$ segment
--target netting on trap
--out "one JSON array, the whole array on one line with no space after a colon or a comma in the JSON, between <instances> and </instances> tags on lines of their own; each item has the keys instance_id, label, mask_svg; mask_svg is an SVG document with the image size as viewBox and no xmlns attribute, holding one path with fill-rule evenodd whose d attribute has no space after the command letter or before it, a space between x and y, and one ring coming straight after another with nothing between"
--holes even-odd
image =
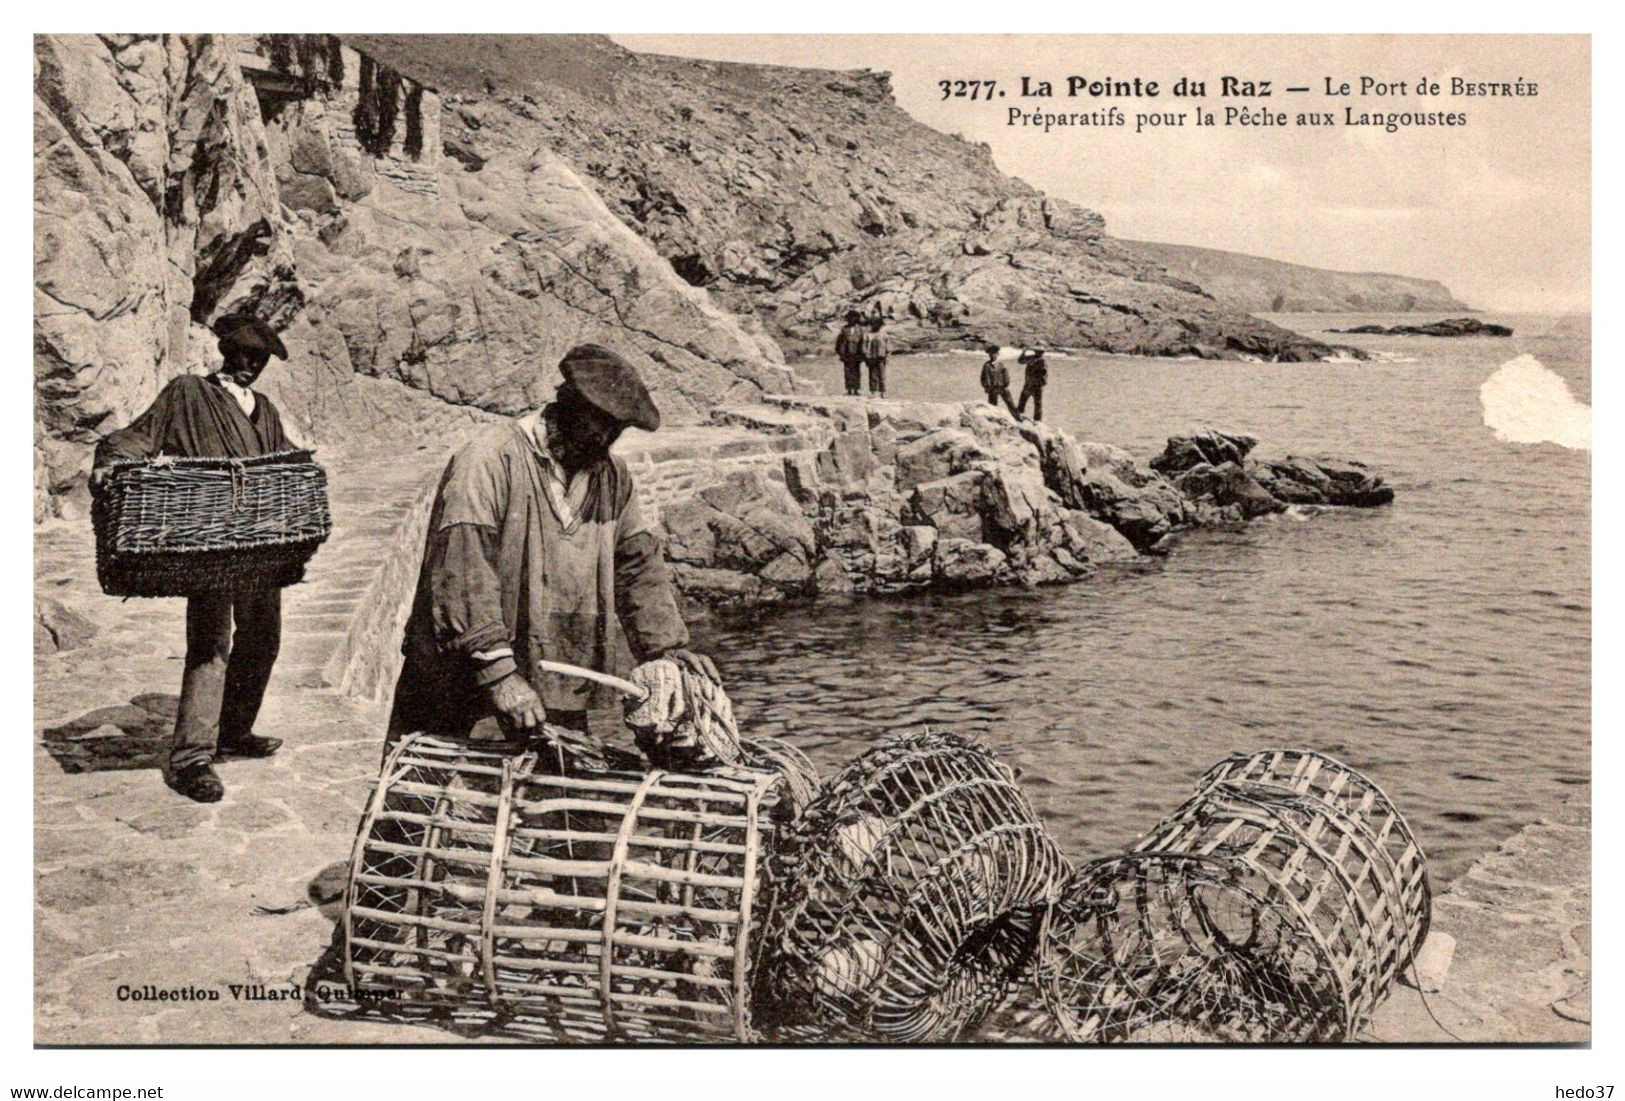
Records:
<instances>
[{"instance_id":1,"label":"netting on trap","mask_svg":"<svg viewBox=\"0 0 1625 1101\"><path fill-rule=\"evenodd\" d=\"M895 738L865 754L833 778L785 836L769 866L768 913L756 988L758 1020L779 1038L804 1040L864 1038L903 1042L945 1041L969 1035L1006 995L1011 982L1032 960L1044 911L1063 885L1069 866L1013 781L1013 773L987 752L953 735L924 733Z\"/></svg>"},{"instance_id":2,"label":"netting on trap","mask_svg":"<svg viewBox=\"0 0 1625 1101\"><path fill-rule=\"evenodd\" d=\"M532 754L513 755L420 734L403 739L386 762L356 839L342 917L344 977L358 995L395 1006L440 1007L449 1015L485 1010L501 1018L535 1018L566 1038L662 1040L752 1039L748 991L758 871L773 842L787 781L779 770L733 767L697 775L660 771L554 773Z\"/></svg>"},{"instance_id":3,"label":"netting on trap","mask_svg":"<svg viewBox=\"0 0 1625 1101\"><path fill-rule=\"evenodd\" d=\"M1039 978L1040 991L1064 1034L1073 1041L1341 1042L1354 1037L1426 936L1430 908L1422 853L1392 805L1370 781L1328 758L1285 751L1232 758L1208 773L1198 794L1155 828L1133 852L1096 861L1080 869L1049 917Z\"/></svg>"}]
</instances>

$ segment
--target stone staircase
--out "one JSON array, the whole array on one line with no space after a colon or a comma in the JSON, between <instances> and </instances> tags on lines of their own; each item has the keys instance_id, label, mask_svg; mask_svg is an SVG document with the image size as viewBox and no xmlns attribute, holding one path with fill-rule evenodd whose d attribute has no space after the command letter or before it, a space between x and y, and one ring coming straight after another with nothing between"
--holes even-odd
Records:
<instances>
[{"instance_id":1,"label":"stone staircase","mask_svg":"<svg viewBox=\"0 0 1625 1101\"><path fill-rule=\"evenodd\" d=\"M329 470L334 532L317 556L306 580L286 606L279 674L300 687L345 689L351 663L349 658L375 621L388 618L379 604L400 592L404 601L415 582L432 489L449 456L449 448L424 445L402 455L372 456L337 454L320 456ZM368 698L380 698L370 691L353 693Z\"/></svg>"}]
</instances>

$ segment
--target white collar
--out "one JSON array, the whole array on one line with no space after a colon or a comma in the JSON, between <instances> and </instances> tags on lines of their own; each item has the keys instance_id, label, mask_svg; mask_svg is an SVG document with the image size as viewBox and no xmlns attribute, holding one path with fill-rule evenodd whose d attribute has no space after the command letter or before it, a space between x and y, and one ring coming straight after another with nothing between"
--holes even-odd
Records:
<instances>
[{"instance_id":1,"label":"white collar","mask_svg":"<svg viewBox=\"0 0 1625 1101\"><path fill-rule=\"evenodd\" d=\"M238 384L223 371L216 371L213 376L234 399L245 414L252 415L256 405L256 395L252 389Z\"/></svg>"}]
</instances>

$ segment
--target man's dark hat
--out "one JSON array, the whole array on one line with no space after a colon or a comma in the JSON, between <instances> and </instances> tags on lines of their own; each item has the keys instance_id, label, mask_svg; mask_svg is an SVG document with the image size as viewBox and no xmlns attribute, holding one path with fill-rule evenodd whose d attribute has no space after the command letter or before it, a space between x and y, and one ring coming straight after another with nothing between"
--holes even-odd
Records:
<instances>
[{"instance_id":1,"label":"man's dark hat","mask_svg":"<svg viewBox=\"0 0 1625 1101\"><path fill-rule=\"evenodd\" d=\"M287 360L287 350L274 329L266 322L256 317L237 315L220 319L214 326L214 331L218 338L218 348L224 356L235 352L246 353Z\"/></svg>"},{"instance_id":2,"label":"man's dark hat","mask_svg":"<svg viewBox=\"0 0 1625 1101\"><path fill-rule=\"evenodd\" d=\"M660 413L635 368L615 352L595 344L583 344L571 349L559 363L562 375L589 403L625 424L653 432L660 426Z\"/></svg>"},{"instance_id":3,"label":"man's dark hat","mask_svg":"<svg viewBox=\"0 0 1625 1101\"><path fill-rule=\"evenodd\" d=\"M851 322L861 320L862 316L861 312L855 309L849 309L845 315L845 320Z\"/></svg>"}]
</instances>

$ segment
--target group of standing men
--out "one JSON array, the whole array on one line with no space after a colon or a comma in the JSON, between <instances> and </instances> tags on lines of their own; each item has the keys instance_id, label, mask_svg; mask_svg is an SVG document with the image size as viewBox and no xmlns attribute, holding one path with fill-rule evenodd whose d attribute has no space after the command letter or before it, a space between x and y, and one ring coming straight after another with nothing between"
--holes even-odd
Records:
<instances>
[{"instance_id":1,"label":"group of standing men","mask_svg":"<svg viewBox=\"0 0 1625 1101\"><path fill-rule=\"evenodd\" d=\"M845 324L836 339L836 353L843 365L846 396L858 396L860 392L863 366L868 368L870 394L884 399L886 391L885 370L889 352L889 344L883 329L883 317L877 312L866 321L858 310L849 310L845 317Z\"/></svg>"},{"instance_id":2,"label":"group of standing men","mask_svg":"<svg viewBox=\"0 0 1625 1101\"><path fill-rule=\"evenodd\" d=\"M1018 401L1012 401L1009 388L1010 384L1009 370L999 358L1001 349L997 344L988 343L985 348L987 357L981 369L980 382L990 404L1002 404L1018 419L1023 419L1029 399L1033 404L1032 420L1040 421L1042 417L1043 392L1047 384L1047 366L1042 348L1025 349L1018 358L1018 363L1025 367L1022 392Z\"/></svg>"},{"instance_id":3,"label":"group of standing men","mask_svg":"<svg viewBox=\"0 0 1625 1101\"><path fill-rule=\"evenodd\" d=\"M879 311L866 318L859 310L847 310L844 325L836 337L835 351L843 366L845 392L847 396L860 396L863 368L868 367L870 394L884 399L886 390L885 375L889 347ZM1019 355L1017 362L1024 367L1023 386L1019 400L1011 398L1009 369L1000 359L1001 346L989 342L985 347L987 358L981 369L980 384L990 404L1003 404L1015 418L1024 419L1028 401L1033 402L1032 420L1042 420L1043 392L1048 382L1048 369L1042 348L1028 348Z\"/></svg>"}]
</instances>

